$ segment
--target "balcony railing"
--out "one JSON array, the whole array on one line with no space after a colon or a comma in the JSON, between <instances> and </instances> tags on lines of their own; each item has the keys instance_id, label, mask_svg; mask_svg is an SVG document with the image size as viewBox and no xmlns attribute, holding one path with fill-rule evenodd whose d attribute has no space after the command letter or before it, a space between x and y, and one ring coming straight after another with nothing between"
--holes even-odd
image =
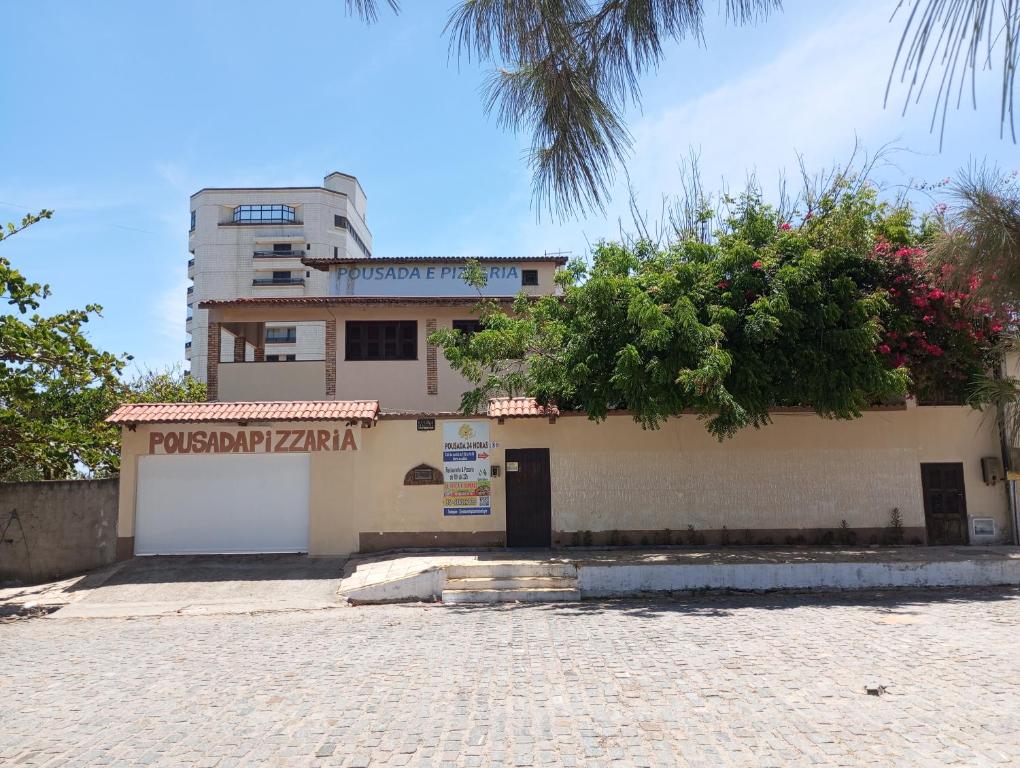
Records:
<instances>
[{"instance_id":1,"label":"balcony railing","mask_svg":"<svg viewBox=\"0 0 1020 768\"><path fill-rule=\"evenodd\" d=\"M272 251L274 250L257 250L253 252L253 257L257 259L264 258L299 258L306 255L306 251L302 250Z\"/></svg>"},{"instance_id":2,"label":"balcony railing","mask_svg":"<svg viewBox=\"0 0 1020 768\"><path fill-rule=\"evenodd\" d=\"M306 279L302 277L292 277L290 278L255 278L252 282L253 286L266 286L289 285L304 285Z\"/></svg>"},{"instance_id":3,"label":"balcony railing","mask_svg":"<svg viewBox=\"0 0 1020 768\"><path fill-rule=\"evenodd\" d=\"M190 349L192 346L192 342L190 341L186 341L185 344L185 349Z\"/></svg>"},{"instance_id":4,"label":"balcony railing","mask_svg":"<svg viewBox=\"0 0 1020 768\"><path fill-rule=\"evenodd\" d=\"M195 260L196 259L192 258L188 260L187 265L189 269L195 265Z\"/></svg>"},{"instance_id":5,"label":"balcony railing","mask_svg":"<svg viewBox=\"0 0 1020 768\"><path fill-rule=\"evenodd\" d=\"M194 286L188 286L187 290L187 294L189 295L193 294L194 290Z\"/></svg>"},{"instance_id":6,"label":"balcony railing","mask_svg":"<svg viewBox=\"0 0 1020 768\"><path fill-rule=\"evenodd\" d=\"M297 340L295 334L288 335L272 336L267 334L265 338L265 344L296 344Z\"/></svg>"}]
</instances>

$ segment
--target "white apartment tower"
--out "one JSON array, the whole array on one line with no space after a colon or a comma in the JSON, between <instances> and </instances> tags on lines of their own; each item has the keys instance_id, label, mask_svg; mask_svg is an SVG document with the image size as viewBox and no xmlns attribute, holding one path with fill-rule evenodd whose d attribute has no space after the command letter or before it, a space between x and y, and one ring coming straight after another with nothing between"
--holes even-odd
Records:
<instances>
[{"instance_id":1,"label":"white apartment tower","mask_svg":"<svg viewBox=\"0 0 1020 768\"><path fill-rule=\"evenodd\" d=\"M188 288L185 356L195 379L207 381L207 310L199 308L200 301L274 297L322 296L328 293L329 273L304 267L302 258L371 258L372 237L365 221L367 199L356 177L337 171L326 176L321 187L249 188L204 188L191 196L188 276L194 283ZM263 355L266 361L306 360L320 358L324 344L322 323L266 324L264 351L249 347L245 353L248 359ZM220 363L234 360L233 338L223 331Z\"/></svg>"}]
</instances>

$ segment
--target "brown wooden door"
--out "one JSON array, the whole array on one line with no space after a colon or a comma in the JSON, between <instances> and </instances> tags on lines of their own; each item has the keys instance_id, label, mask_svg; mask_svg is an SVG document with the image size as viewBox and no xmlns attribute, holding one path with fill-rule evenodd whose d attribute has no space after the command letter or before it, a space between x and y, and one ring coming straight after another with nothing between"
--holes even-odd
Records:
<instances>
[{"instance_id":1,"label":"brown wooden door","mask_svg":"<svg viewBox=\"0 0 1020 768\"><path fill-rule=\"evenodd\" d=\"M551 547L551 492L549 458L549 450L545 448L533 449L506 449L505 454L505 467L507 547Z\"/></svg>"},{"instance_id":2,"label":"brown wooden door","mask_svg":"<svg viewBox=\"0 0 1020 768\"><path fill-rule=\"evenodd\" d=\"M962 463L926 463L921 465L923 495L928 545L952 545L967 544L968 536L966 501Z\"/></svg>"}]
</instances>

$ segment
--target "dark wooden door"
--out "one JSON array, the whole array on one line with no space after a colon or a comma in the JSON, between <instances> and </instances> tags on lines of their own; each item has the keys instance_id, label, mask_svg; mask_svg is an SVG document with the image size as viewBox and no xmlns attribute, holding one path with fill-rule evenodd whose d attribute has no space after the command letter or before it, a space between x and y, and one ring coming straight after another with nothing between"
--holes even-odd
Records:
<instances>
[{"instance_id":1,"label":"dark wooden door","mask_svg":"<svg viewBox=\"0 0 1020 768\"><path fill-rule=\"evenodd\" d=\"M923 495L928 545L951 545L966 544L968 540L966 501L962 463L926 463L921 465Z\"/></svg>"},{"instance_id":2,"label":"dark wooden door","mask_svg":"<svg viewBox=\"0 0 1020 768\"><path fill-rule=\"evenodd\" d=\"M506 449L505 454L505 470L507 547L551 547L551 495L549 450L545 448L533 449Z\"/></svg>"}]
</instances>

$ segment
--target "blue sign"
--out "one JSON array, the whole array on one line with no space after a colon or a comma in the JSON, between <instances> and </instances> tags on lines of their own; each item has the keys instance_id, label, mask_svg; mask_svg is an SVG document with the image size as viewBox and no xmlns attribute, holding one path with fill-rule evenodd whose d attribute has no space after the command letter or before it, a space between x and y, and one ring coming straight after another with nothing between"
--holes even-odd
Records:
<instances>
[{"instance_id":1,"label":"blue sign","mask_svg":"<svg viewBox=\"0 0 1020 768\"><path fill-rule=\"evenodd\" d=\"M460 450L462 451L444 451L443 458L444 462L473 462L477 460L476 451Z\"/></svg>"}]
</instances>

